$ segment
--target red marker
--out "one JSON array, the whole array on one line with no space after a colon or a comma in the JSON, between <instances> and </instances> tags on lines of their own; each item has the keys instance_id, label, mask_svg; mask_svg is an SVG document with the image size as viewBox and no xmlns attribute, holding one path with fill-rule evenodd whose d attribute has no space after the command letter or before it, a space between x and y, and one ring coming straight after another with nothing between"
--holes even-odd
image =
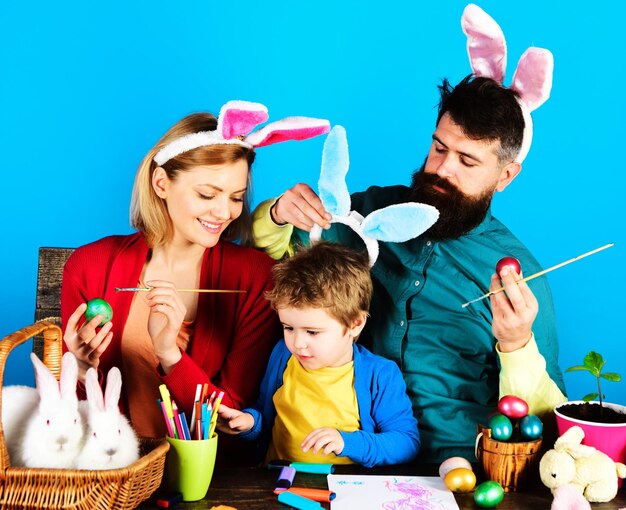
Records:
<instances>
[{"instance_id":1,"label":"red marker","mask_svg":"<svg viewBox=\"0 0 626 510\"><path fill-rule=\"evenodd\" d=\"M156 503L158 507L165 508L170 508L176 505L182 501L182 493L174 493L162 498L157 499Z\"/></svg>"}]
</instances>

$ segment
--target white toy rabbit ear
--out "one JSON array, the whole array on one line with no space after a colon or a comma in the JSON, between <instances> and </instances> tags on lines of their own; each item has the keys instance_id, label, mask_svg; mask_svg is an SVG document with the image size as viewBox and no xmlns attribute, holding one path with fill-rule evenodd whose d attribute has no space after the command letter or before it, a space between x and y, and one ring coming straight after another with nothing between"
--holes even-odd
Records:
<instances>
[{"instance_id":1,"label":"white toy rabbit ear","mask_svg":"<svg viewBox=\"0 0 626 510\"><path fill-rule=\"evenodd\" d=\"M350 211L351 201L346 182L346 177L349 167L349 156L346 132L342 126L337 125L331 130L326 139L324 144L320 176L318 183L318 189L320 198L326 210L332 214L342 216L346 216Z\"/></svg>"},{"instance_id":2,"label":"white toy rabbit ear","mask_svg":"<svg viewBox=\"0 0 626 510\"><path fill-rule=\"evenodd\" d=\"M570 444L565 446L565 451L570 454L571 457L575 459L579 459L593 456L597 452L596 448L585 445L579 444Z\"/></svg>"},{"instance_id":3,"label":"white toy rabbit ear","mask_svg":"<svg viewBox=\"0 0 626 510\"><path fill-rule=\"evenodd\" d=\"M574 444L580 444L584 438L585 434L582 428L576 425L570 428L566 431L555 441L554 448L557 450L562 450L564 446Z\"/></svg>"},{"instance_id":4,"label":"white toy rabbit ear","mask_svg":"<svg viewBox=\"0 0 626 510\"><path fill-rule=\"evenodd\" d=\"M258 125L267 121L269 117L267 108L263 104L253 102L234 100L224 104L220 110L218 121L217 130L223 138L227 140L246 135Z\"/></svg>"},{"instance_id":5,"label":"white toy rabbit ear","mask_svg":"<svg viewBox=\"0 0 626 510\"><path fill-rule=\"evenodd\" d=\"M72 353L68 351L63 355L61 364L60 387L60 393L62 398L67 400L76 399L77 401L76 391L76 387L78 379L78 364L76 358Z\"/></svg>"},{"instance_id":6,"label":"white toy rabbit ear","mask_svg":"<svg viewBox=\"0 0 626 510\"><path fill-rule=\"evenodd\" d=\"M90 408L100 411L104 411L104 400L101 388L98 379L97 370L92 367L87 370L85 378L85 384L88 403Z\"/></svg>"},{"instance_id":7,"label":"white toy rabbit ear","mask_svg":"<svg viewBox=\"0 0 626 510\"><path fill-rule=\"evenodd\" d=\"M120 370L116 367L112 367L109 371L107 377L107 382L105 392L105 405L106 409L117 409L122 387L122 379Z\"/></svg>"},{"instance_id":8,"label":"white toy rabbit ear","mask_svg":"<svg viewBox=\"0 0 626 510\"><path fill-rule=\"evenodd\" d=\"M255 148L291 140L303 140L327 133L331 130L329 120L304 117L289 117L284 119L268 124L259 130L252 133L245 138L244 142L251 144Z\"/></svg>"},{"instance_id":9,"label":"white toy rabbit ear","mask_svg":"<svg viewBox=\"0 0 626 510\"><path fill-rule=\"evenodd\" d=\"M389 206L372 212L362 222L363 233L380 241L395 242L403 242L416 237L420 235L433 225L439 217L439 212L436 208L429 205L417 203L403 203Z\"/></svg>"},{"instance_id":10,"label":"white toy rabbit ear","mask_svg":"<svg viewBox=\"0 0 626 510\"><path fill-rule=\"evenodd\" d=\"M549 98L552 86L554 63L553 55L549 50L535 47L530 47L524 52L519 61L510 88L519 93L521 101L531 112L540 106Z\"/></svg>"},{"instance_id":11,"label":"white toy rabbit ear","mask_svg":"<svg viewBox=\"0 0 626 510\"><path fill-rule=\"evenodd\" d=\"M465 7L461 20L462 29L467 36L467 49L471 67L475 76L480 77L489 77L500 83L504 81L507 59L507 49L504 35L500 27L493 18L475 4L470 4Z\"/></svg>"},{"instance_id":12,"label":"white toy rabbit ear","mask_svg":"<svg viewBox=\"0 0 626 510\"><path fill-rule=\"evenodd\" d=\"M41 360L33 353L31 353L30 357L34 367L35 373L36 385L42 400L60 400L60 393L59 384L53 375Z\"/></svg>"}]
</instances>

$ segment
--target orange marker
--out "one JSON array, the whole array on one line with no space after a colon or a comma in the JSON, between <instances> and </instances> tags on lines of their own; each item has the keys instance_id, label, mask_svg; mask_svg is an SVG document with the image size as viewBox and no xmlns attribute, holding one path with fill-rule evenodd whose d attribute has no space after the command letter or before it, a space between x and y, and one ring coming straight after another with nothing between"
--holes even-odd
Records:
<instances>
[{"instance_id":1,"label":"orange marker","mask_svg":"<svg viewBox=\"0 0 626 510\"><path fill-rule=\"evenodd\" d=\"M336 498L336 493L329 490L309 488L303 487L291 487L287 490L282 490L278 489L274 490L274 494L279 494L282 492L290 492L307 498L315 501L322 502L329 502Z\"/></svg>"}]
</instances>

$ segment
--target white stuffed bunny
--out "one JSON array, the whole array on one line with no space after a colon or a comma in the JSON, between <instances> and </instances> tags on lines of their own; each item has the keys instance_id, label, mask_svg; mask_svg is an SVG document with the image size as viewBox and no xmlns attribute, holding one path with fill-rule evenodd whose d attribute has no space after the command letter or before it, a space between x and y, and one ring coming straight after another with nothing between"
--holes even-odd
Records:
<instances>
[{"instance_id":1,"label":"white stuffed bunny","mask_svg":"<svg viewBox=\"0 0 626 510\"><path fill-rule=\"evenodd\" d=\"M350 227L362 238L368 252L370 267L374 265L379 255L378 241L395 242L405 242L420 235L433 225L439 216L438 210L430 205L411 202L392 205L372 212L366 217L351 209L351 200L345 180L349 166L348 144L345 129L338 125L332 128L324 144L320 177L318 182L319 196L325 208L332 216L331 222L342 223ZM321 239L322 229L315 224L310 233L310 238L313 243Z\"/></svg>"},{"instance_id":2,"label":"white stuffed bunny","mask_svg":"<svg viewBox=\"0 0 626 510\"><path fill-rule=\"evenodd\" d=\"M559 487L566 484L573 484L578 490L589 502L607 502L613 499L617 493L617 477L626 478L626 465L615 462L605 454L592 447L580 444L584 436L584 431L578 426L574 426L569 429L555 442L554 449L548 451L541 459L539 468L541 480L555 495Z\"/></svg>"},{"instance_id":3,"label":"white stuffed bunny","mask_svg":"<svg viewBox=\"0 0 626 510\"><path fill-rule=\"evenodd\" d=\"M78 371L77 361L73 354L67 352L62 357L60 384L35 354L31 353L36 379L36 388L24 386L8 386L3 389L2 398L2 424L12 465L22 467L59 468L73 468L83 443L83 427L81 415L78 411L78 400L76 394Z\"/></svg>"},{"instance_id":4,"label":"white stuffed bunny","mask_svg":"<svg viewBox=\"0 0 626 510\"><path fill-rule=\"evenodd\" d=\"M118 405L121 392L122 382L120 370L115 366L108 371L106 388L104 396L100 387L96 370L92 367L87 371L85 382L87 397L87 401L80 401L80 410L87 425L86 442L77 460L77 469L115 469L125 467L136 461L139 457L139 444L136 434L126 418L120 411Z\"/></svg>"}]
</instances>

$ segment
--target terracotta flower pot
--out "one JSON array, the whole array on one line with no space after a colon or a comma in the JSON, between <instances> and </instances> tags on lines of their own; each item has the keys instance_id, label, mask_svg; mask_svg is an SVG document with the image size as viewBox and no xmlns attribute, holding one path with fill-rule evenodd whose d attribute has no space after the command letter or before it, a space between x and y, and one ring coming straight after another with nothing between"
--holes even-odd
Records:
<instances>
[{"instance_id":1,"label":"terracotta flower pot","mask_svg":"<svg viewBox=\"0 0 626 510\"><path fill-rule=\"evenodd\" d=\"M600 423L573 418L560 413L559 408L565 405L572 404L583 404L586 402L580 401L569 401L555 407L555 413L559 435L561 435L572 426L577 425L581 427L585 434L582 444L594 447L598 450L603 452L616 462L626 463L626 423ZM626 415L626 406L603 402L604 406ZM620 488L622 486L623 480L619 479L618 484ZM590 402L591 405L599 405L599 402Z\"/></svg>"},{"instance_id":2,"label":"terracotta flower pot","mask_svg":"<svg viewBox=\"0 0 626 510\"><path fill-rule=\"evenodd\" d=\"M526 442L504 442L495 440L491 436L491 429L479 426L479 433L476 446L476 456L481 464L488 479L500 483L506 492L519 490L527 485L534 477L538 477L538 465L541 455L542 438Z\"/></svg>"}]
</instances>

